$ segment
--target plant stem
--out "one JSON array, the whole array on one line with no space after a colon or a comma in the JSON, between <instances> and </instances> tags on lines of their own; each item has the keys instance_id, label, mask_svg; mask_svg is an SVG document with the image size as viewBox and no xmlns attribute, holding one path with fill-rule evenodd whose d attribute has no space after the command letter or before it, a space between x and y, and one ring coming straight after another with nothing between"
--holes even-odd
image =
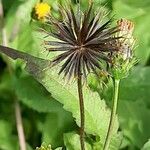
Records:
<instances>
[{"instance_id":1,"label":"plant stem","mask_svg":"<svg viewBox=\"0 0 150 150\"><path fill-rule=\"evenodd\" d=\"M118 96L119 86L120 80L118 80L114 79L114 90L113 101L113 105L112 109L111 114L109 125L108 131L107 134L105 141L104 147L103 150L108 150L112 136L113 128L116 117L117 108L118 100Z\"/></svg>"},{"instance_id":2,"label":"plant stem","mask_svg":"<svg viewBox=\"0 0 150 150\"><path fill-rule=\"evenodd\" d=\"M81 123L80 128L80 138L81 150L85 150L84 137L84 123L85 119L84 112L84 103L83 99L82 84L82 75L80 74L78 78L78 82L77 80L78 84L78 91L79 97L80 111L80 116L81 120L80 125Z\"/></svg>"},{"instance_id":3,"label":"plant stem","mask_svg":"<svg viewBox=\"0 0 150 150\"><path fill-rule=\"evenodd\" d=\"M16 100L15 103L15 108L16 122L18 134L20 149L21 150L26 150L26 146L24 133L22 120L20 106L18 100Z\"/></svg>"},{"instance_id":4,"label":"plant stem","mask_svg":"<svg viewBox=\"0 0 150 150\"><path fill-rule=\"evenodd\" d=\"M13 96L15 97L15 109L16 122L18 134L19 142L20 150L26 150L26 146L25 137L24 133L22 120L20 106L17 98L16 97L17 96ZM2 45L4 46L8 46L8 40L5 27L4 22L4 15L2 1L0 0L0 30L2 41ZM11 65L10 64L8 57L4 57L6 56L4 54L3 58L5 61L7 65L9 74L10 74L11 77L13 73L13 69Z\"/></svg>"}]
</instances>

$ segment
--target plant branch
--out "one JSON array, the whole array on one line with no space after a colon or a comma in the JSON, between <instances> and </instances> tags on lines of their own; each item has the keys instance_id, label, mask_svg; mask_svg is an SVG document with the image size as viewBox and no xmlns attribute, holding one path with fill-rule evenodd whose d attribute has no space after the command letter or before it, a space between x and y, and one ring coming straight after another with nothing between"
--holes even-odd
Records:
<instances>
[{"instance_id":1,"label":"plant branch","mask_svg":"<svg viewBox=\"0 0 150 150\"><path fill-rule=\"evenodd\" d=\"M85 120L84 109L84 102L83 98L82 85L82 75L80 72L78 79L77 83L78 81L78 91L79 97L80 111L80 121L81 119L80 125L81 123L80 128L80 138L81 150L85 150L84 137L84 124Z\"/></svg>"},{"instance_id":2,"label":"plant branch","mask_svg":"<svg viewBox=\"0 0 150 150\"><path fill-rule=\"evenodd\" d=\"M16 97L15 99L15 110L16 122L18 134L20 149L21 150L26 150L26 146L25 137L24 133L22 120L20 106L18 101ZM2 42L3 47L4 46L8 46L8 41L5 27L4 22L4 17L3 17L4 15L2 1L0 0L0 30ZM3 54L3 58L7 65L8 69L8 71L10 75L11 76L13 72L13 69L11 65L10 66L10 62L8 58L7 56L6 58Z\"/></svg>"},{"instance_id":3,"label":"plant branch","mask_svg":"<svg viewBox=\"0 0 150 150\"><path fill-rule=\"evenodd\" d=\"M115 122L117 109L118 99L119 86L120 80L118 80L114 79L114 92L113 101L113 105L111 113L110 121L108 130L107 135L105 141L103 150L108 150L109 148L110 142L112 137L114 122Z\"/></svg>"}]
</instances>

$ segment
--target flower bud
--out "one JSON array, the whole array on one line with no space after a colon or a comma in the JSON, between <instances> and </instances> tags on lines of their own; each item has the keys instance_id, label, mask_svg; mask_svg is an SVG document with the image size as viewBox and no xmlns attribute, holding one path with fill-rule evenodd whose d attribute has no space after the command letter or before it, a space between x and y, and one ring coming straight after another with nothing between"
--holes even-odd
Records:
<instances>
[{"instance_id":1,"label":"flower bud","mask_svg":"<svg viewBox=\"0 0 150 150\"><path fill-rule=\"evenodd\" d=\"M117 21L117 25L120 31L121 32L116 33L119 34L116 36L122 37L119 42L120 42L119 52L121 53L123 59L126 60L124 59L128 59L132 58L132 54L134 53L132 53L135 42L135 40L133 36L134 25L133 22L129 21L125 19L120 19L122 20Z\"/></svg>"},{"instance_id":2,"label":"flower bud","mask_svg":"<svg viewBox=\"0 0 150 150\"><path fill-rule=\"evenodd\" d=\"M113 64L111 68L112 74L115 79L120 79L124 78L128 75L129 71L132 67L137 61L134 57L133 50L135 42L135 40L133 36L134 26L133 22L130 21L125 19L120 19L122 20L117 21L117 24L119 31L116 35L117 37L121 37L117 40L116 44L118 45L118 50L117 52L113 54L112 58L113 60Z\"/></svg>"}]
</instances>

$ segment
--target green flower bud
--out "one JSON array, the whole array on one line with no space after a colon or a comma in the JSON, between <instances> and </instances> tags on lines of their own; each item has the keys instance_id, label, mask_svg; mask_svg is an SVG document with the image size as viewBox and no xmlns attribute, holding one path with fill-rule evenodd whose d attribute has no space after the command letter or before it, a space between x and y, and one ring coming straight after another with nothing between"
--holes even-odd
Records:
<instances>
[{"instance_id":1,"label":"green flower bud","mask_svg":"<svg viewBox=\"0 0 150 150\"><path fill-rule=\"evenodd\" d=\"M112 63L111 70L112 76L116 79L121 79L127 77L129 73L129 70L134 66L137 61L134 56L133 50L134 48L135 40L133 36L134 25L133 22L129 21L125 19L122 19L117 22L117 23L119 31L116 36L118 37L122 37L117 41L118 49L118 51L113 54L112 59Z\"/></svg>"}]
</instances>

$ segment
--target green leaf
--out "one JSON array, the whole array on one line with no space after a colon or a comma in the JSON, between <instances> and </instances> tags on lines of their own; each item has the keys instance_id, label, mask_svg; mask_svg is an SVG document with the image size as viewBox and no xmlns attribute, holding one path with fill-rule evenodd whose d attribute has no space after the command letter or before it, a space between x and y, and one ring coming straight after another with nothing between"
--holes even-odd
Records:
<instances>
[{"instance_id":1,"label":"green leaf","mask_svg":"<svg viewBox=\"0 0 150 150\"><path fill-rule=\"evenodd\" d=\"M143 150L149 150L150 148L150 140L147 140L149 141L145 143L142 149Z\"/></svg>"},{"instance_id":2,"label":"green leaf","mask_svg":"<svg viewBox=\"0 0 150 150\"><path fill-rule=\"evenodd\" d=\"M79 143L80 139L79 135L78 135L74 133L67 133L64 135L64 139L65 145L67 148L67 150L81 150L80 144ZM85 149L90 150L92 150L91 146L87 143L85 145Z\"/></svg>"},{"instance_id":3,"label":"green leaf","mask_svg":"<svg viewBox=\"0 0 150 150\"><path fill-rule=\"evenodd\" d=\"M150 77L149 79L150 73L150 67L146 67L142 68L141 67L137 67L131 74L130 76L121 83L120 92L120 110L119 108L120 122L122 127L125 134L132 142L140 148L141 148L146 141L147 141L150 136L150 121L146 118L150 118L150 111L148 108L150 105L149 99L150 95L149 90L150 92Z\"/></svg>"},{"instance_id":4,"label":"green leaf","mask_svg":"<svg viewBox=\"0 0 150 150\"><path fill-rule=\"evenodd\" d=\"M19 78L14 78L14 88L16 93L19 100L29 107L39 112L55 112L59 111L59 109L63 106L53 98L51 96L45 89L45 88L36 81L32 77L28 76L23 76Z\"/></svg>"},{"instance_id":5,"label":"green leaf","mask_svg":"<svg viewBox=\"0 0 150 150\"><path fill-rule=\"evenodd\" d=\"M11 97L13 96L12 92L11 79L9 73L8 75L8 71L5 70L3 73L2 75L1 73L0 80L1 80L0 85L0 95L1 99L10 100L11 103L12 101Z\"/></svg>"},{"instance_id":6,"label":"green leaf","mask_svg":"<svg viewBox=\"0 0 150 150\"><path fill-rule=\"evenodd\" d=\"M130 140L131 144L139 148L142 148L143 144L149 139L150 135L150 121L146 118L150 118L150 113L149 109L147 109L145 104L144 104L143 100L139 101L134 101L136 102L130 101L120 101L119 106L119 118L121 129L123 130L124 136L128 138Z\"/></svg>"},{"instance_id":7,"label":"green leaf","mask_svg":"<svg viewBox=\"0 0 150 150\"><path fill-rule=\"evenodd\" d=\"M79 108L78 95L77 90L76 83L68 84L70 83L66 84L65 83L61 76L58 76L57 71L56 73L57 67L53 68L49 68L51 61L38 58L37 58L25 53L17 51L13 49L1 46L0 47L0 51L6 54L12 58L15 59L20 58L26 61L26 68L30 74L34 76L52 95L54 98L64 105L64 109L71 112L76 121L79 127L80 125L80 117ZM104 143L108 127L110 115L110 111L107 107L104 101L105 100L100 100L100 98L98 94L94 92L92 92L88 89L85 87L83 87L84 91L85 116L85 129L86 133L90 134L97 135L100 137L102 145ZM114 150L114 144L113 146L114 141L116 141L116 136L118 128L118 126L117 117L116 119L113 132L113 137L111 142L110 149ZM119 144L115 146L115 149L119 148L120 142L118 142ZM118 137L117 141L121 141Z\"/></svg>"},{"instance_id":8,"label":"green leaf","mask_svg":"<svg viewBox=\"0 0 150 150\"><path fill-rule=\"evenodd\" d=\"M30 51L28 52L33 53L33 50L37 48L36 46L35 48L34 34L33 30L31 26L28 25L30 24L26 24L24 25L23 25L21 29L20 29L18 34L16 36L11 43L12 46L18 49L20 49L27 52Z\"/></svg>"},{"instance_id":9,"label":"green leaf","mask_svg":"<svg viewBox=\"0 0 150 150\"><path fill-rule=\"evenodd\" d=\"M14 38L18 33L24 24L28 24L28 26L31 19L31 15L32 9L34 6L34 4L37 2L34 0L24 0L22 1L16 1L12 3L11 2L11 7L10 7L8 12L5 18L6 22L5 29L6 27L7 35L8 39L14 39Z\"/></svg>"},{"instance_id":10,"label":"green leaf","mask_svg":"<svg viewBox=\"0 0 150 150\"><path fill-rule=\"evenodd\" d=\"M63 134L66 132L74 130L76 126L75 127L75 123L70 113L65 111L64 109L63 111L63 108L59 110L59 111L51 113L48 114L45 121L41 124L40 129L41 127L42 137L42 141L47 143L51 143L52 147L54 148L60 146L64 145L63 144Z\"/></svg>"},{"instance_id":11,"label":"green leaf","mask_svg":"<svg viewBox=\"0 0 150 150\"><path fill-rule=\"evenodd\" d=\"M61 147L59 147L54 150L63 150L63 148Z\"/></svg>"},{"instance_id":12,"label":"green leaf","mask_svg":"<svg viewBox=\"0 0 150 150\"><path fill-rule=\"evenodd\" d=\"M16 136L12 134L12 127L10 123L6 121L2 120L0 120L0 149L5 150L19 150L18 141L17 143L17 138Z\"/></svg>"},{"instance_id":13,"label":"green leaf","mask_svg":"<svg viewBox=\"0 0 150 150\"><path fill-rule=\"evenodd\" d=\"M123 100L134 101L141 100L145 102L149 105L150 105L149 96L150 98L150 77L149 79L150 73L150 67L136 67L131 73L128 77L129 78L124 79L121 83L120 92L120 99Z\"/></svg>"},{"instance_id":14,"label":"green leaf","mask_svg":"<svg viewBox=\"0 0 150 150\"><path fill-rule=\"evenodd\" d=\"M144 8L142 7L146 8L144 7L150 7L150 1L148 0L143 0L145 1L141 0L138 0L138 2L135 0L130 1L132 0L122 0L122 2L132 7Z\"/></svg>"},{"instance_id":15,"label":"green leaf","mask_svg":"<svg viewBox=\"0 0 150 150\"><path fill-rule=\"evenodd\" d=\"M113 9L116 11L114 11L116 16L118 19L122 18L133 19L137 17L141 16L146 13L145 10L141 9L140 10L136 8L132 7L130 6L132 5L128 5L123 2L124 1L116 0L113 4ZM138 10L140 11L137 11ZM126 13L127 12L129 13Z\"/></svg>"}]
</instances>

